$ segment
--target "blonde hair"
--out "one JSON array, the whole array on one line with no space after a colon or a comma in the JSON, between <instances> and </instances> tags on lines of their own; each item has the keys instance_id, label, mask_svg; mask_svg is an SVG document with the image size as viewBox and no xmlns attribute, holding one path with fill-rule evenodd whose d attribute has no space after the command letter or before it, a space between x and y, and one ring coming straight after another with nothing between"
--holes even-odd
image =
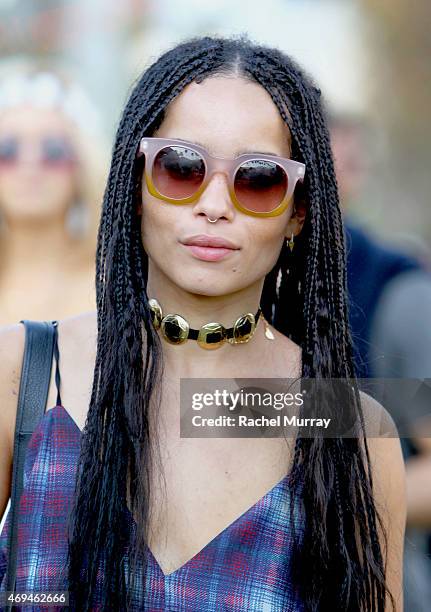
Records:
<instances>
[{"instance_id":1,"label":"blonde hair","mask_svg":"<svg viewBox=\"0 0 431 612\"><path fill-rule=\"evenodd\" d=\"M77 249L76 254L78 260L90 257L94 261L97 238L97 233L104 187L108 169L108 148L100 114L76 79L71 77L70 71L51 63L49 66L42 62L26 58L17 58L0 63L0 117L3 112L25 104L36 108L51 109L58 112L68 120L72 127L71 138L78 161L77 194L75 201L71 203L68 213L68 228L72 238L76 240ZM0 218L0 256L5 245Z\"/></svg>"}]
</instances>

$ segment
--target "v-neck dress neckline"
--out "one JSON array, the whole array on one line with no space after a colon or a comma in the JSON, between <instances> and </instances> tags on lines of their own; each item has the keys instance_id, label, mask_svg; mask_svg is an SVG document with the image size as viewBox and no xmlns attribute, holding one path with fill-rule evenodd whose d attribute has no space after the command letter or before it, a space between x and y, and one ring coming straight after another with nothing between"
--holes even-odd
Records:
<instances>
[{"instance_id":1,"label":"v-neck dress neckline","mask_svg":"<svg viewBox=\"0 0 431 612\"><path fill-rule=\"evenodd\" d=\"M303 609L291 579L292 531L289 506L292 502L288 474L284 478L179 568L165 575L148 547L145 588L132 594L133 610L195 612L217 611L278 612L299 611ZM18 556L16 590L38 592L55 590L55 581L66 558L67 546L66 526L73 493L82 432L68 411L62 406L56 406L45 412L29 440L24 469L24 487L19 506ZM10 516L8 512L0 538L0 592L5 589L4 581L7 562L7 538ZM124 508L125 527L133 538L136 528L136 524L126 504ZM297 534L302 535L304 526L300 515L295 509L294 517ZM49 610L40 606L25 606L26 612ZM128 557L125 549L125 566L127 571ZM57 609L50 606L49 611L53 612Z\"/></svg>"}]
</instances>

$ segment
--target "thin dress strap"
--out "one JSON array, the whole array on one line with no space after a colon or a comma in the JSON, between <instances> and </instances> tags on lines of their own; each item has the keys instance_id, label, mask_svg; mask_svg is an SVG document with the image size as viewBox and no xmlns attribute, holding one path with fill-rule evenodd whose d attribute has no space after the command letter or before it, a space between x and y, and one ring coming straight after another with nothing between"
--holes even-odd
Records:
<instances>
[{"instance_id":1,"label":"thin dress strap","mask_svg":"<svg viewBox=\"0 0 431 612\"><path fill-rule=\"evenodd\" d=\"M59 360L58 337L58 333L57 329L58 327L58 321L53 321L54 331L54 354L56 363L55 378L55 382L57 390L57 394L56 405L58 406L62 406L62 403L60 393L60 389L61 381L59 367Z\"/></svg>"}]
</instances>

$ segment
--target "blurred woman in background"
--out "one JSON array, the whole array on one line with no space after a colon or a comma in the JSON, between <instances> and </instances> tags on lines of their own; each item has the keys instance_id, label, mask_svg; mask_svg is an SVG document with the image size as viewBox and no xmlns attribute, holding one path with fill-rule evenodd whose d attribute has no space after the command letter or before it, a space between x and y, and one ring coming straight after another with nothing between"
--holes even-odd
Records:
<instances>
[{"instance_id":1,"label":"blurred woman in background","mask_svg":"<svg viewBox=\"0 0 431 612\"><path fill-rule=\"evenodd\" d=\"M63 77L28 64L0 74L0 324L14 323L23 318L48 319L60 318L95 307L94 266L97 222L104 178L104 162L96 146L101 137L93 132L99 118L84 93Z\"/></svg>"}]
</instances>

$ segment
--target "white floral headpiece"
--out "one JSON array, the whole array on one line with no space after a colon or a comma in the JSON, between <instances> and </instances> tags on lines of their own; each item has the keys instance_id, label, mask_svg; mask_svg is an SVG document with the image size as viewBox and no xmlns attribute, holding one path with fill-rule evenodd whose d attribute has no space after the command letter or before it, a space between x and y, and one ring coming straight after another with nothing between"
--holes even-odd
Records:
<instances>
[{"instance_id":1,"label":"white floral headpiece","mask_svg":"<svg viewBox=\"0 0 431 612\"><path fill-rule=\"evenodd\" d=\"M100 128L100 118L99 114L82 89L74 85L66 87L56 75L49 72L38 72L30 75L11 75L0 81L0 110L12 108L24 104L29 104L34 107L53 109L58 109L62 111L84 131L91 131Z\"/></svg>"}]
</instances>

